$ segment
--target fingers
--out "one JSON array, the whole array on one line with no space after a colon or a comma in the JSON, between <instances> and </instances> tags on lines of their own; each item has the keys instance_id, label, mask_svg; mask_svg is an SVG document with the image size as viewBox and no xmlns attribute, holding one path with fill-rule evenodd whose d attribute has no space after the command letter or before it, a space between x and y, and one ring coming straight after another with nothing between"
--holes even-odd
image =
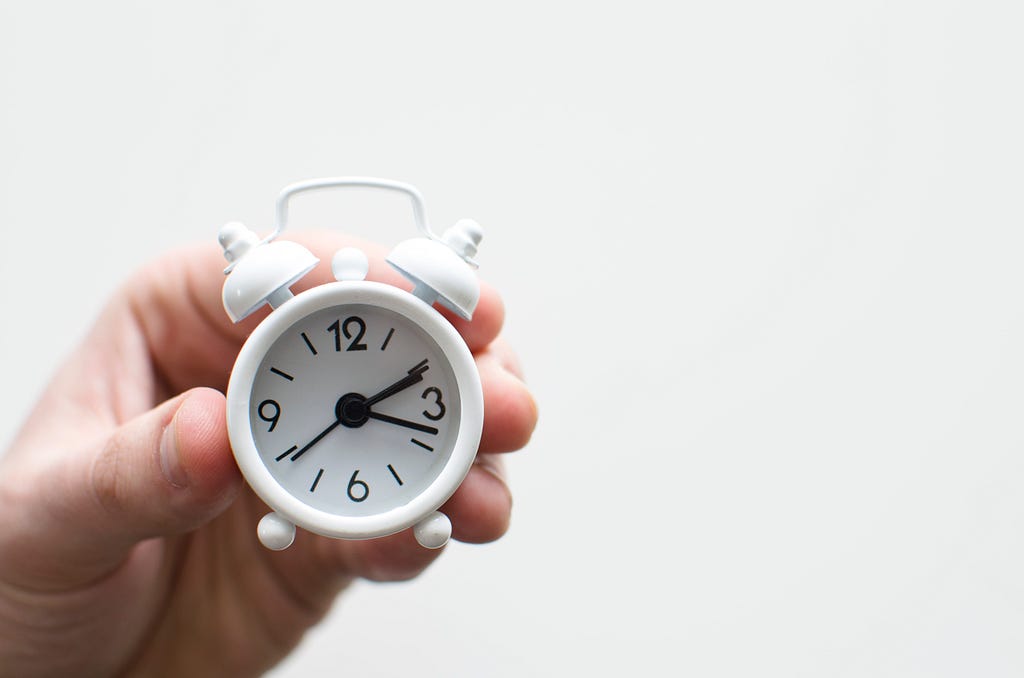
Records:
<instances>
[{"instance_id":1,"label":"fingers","mask_svg":"<svg viewBox=\"0 0 1024 678\"><path fill-rule=\"evenodd\" d=\"M480 289L480 298L471 322L457 316L446 309L438 307L441 312L461 334L471 351L475 353L485 348L497 338L504 322L505 311L503 301L495 289L486 283L481 282Z\"/></svg>"},{"instance_id":2,"label":"fingers","mask_svg":"<svg viewBox=\"0 0 1024 678\"><path fill-rule=\"evenodd\" d=\"M512 495L506 482L503 461L496 453L519 449L528 442L537 421L537 407L532 395L518 376L521 372L514 353L501 341L496 341L476 357L483 388L486 414L478 456L465 480L440 510L448 515L452 522L454 539L471 543L483 543L497 540L508 530L511 516ZM404 580L415 576L432 563L440 552L423 548L415 540L410 529L389 537L356 543L321 540L329 561L353 576L379 581Z\"/></svg>"},{"instance_id":3,"label":"fingers","mask_svg":"<svg viewBox=\"0 0 1024 678\"><path fill-rule=\"evenodd\" d=\"M171 420L182 421L184 405L165 404L118 431L124 442L108 444L96 466L94 507L79 499L89 523L123 524L117 532L94 527L73 540L79 553L93 544L100 556L118 551L147 536L183 531L202 523L224 507L216 497L233 495L224 488L237 486L237 472L229 455L223 420L223 399L217 394L215 421L196 421L190 429L196 440L205 439L209 453L204 456L186 440L181 445L183 463L176 467L158 454L162 428ZM170 393L203 384L223 389L241 343L270 310L265 308L236 326L229 321L221 306L224 261L211 237L210 244L173 253L136 276L126 290L124 298L142 332L158 373ZM479 303L471 323L441 311L461 334L477 358L483 384L486 416L480 447L482 453L513 451L529 440L537 419L536 404L520 378L514 354L496 340L504 319L504 305L494 289L482 283ZM475 543L497 539L508 527L511 497L490 454L483 454L445 509L453 515L454 538ZM345 571L376 580L397 580L415 576L439 555L418 545L409 530L391 537L330 548L332 560L342 559ZM329 260L340 246L359 246L371 259L368 278L409 289L410 285L384 261L384 249L334 233L305 233L293 237L321 259L321 263L292 289L297 293L333 279ZM151 449L148 461L125 453L129 447ZM226 460L229 469L219 468L213 459Z\"/></svg>"},{"instance_id":4,"label":"fingers","mask_svg":"<svg viewBox=\"0 0 1024 678\"><path fill-rule=\"evenodd\" d=\"M9 547L20 549L20 559L42 579L61 583L89 581L115 568L134 545L145 538L186 532L208 521L224 510L234 497L241 481L227 442L224 396L209 389L197 389L172 399L119 427L106 440L59 466L42 471L34 483L40 494L32 504L33 522L31 533L22 532Z\"/></svg>"},{"instance_id":5,"label":"fingers","mask_svg":"<svg viewBox=\"0 0 1024 678\"><path fill-rule=\"evenodd\" d=\"M510 522L512 495L504 479L502 460L494 455L480 455L456 493L440 508L452 521L454 539L471 543L483 543L498 540L507 530ZM400 581L410 579L418 575L444 551L425 548L416 542L411 528L390 536L366 541L352 542L318 538L317 544L324 549L331 568L339 568L348 575L376 581Z\"/></svg>"},{"instance_id":6,"label":"fingers","mask_svg":"<svg viewBox=\"0 0 1024 678\"><path fill-rule=\"evenodd\" d=\"M510 524L512 503L512 494L506 482L503 461L497 455L478 455L477 461L458 490L441 509L452 521L454 538L460 541L472 543L484 543L496 540L505 534Z\"/></svg>"},{"instance_id":7,"label":"fingers","mask_svg":"<svg viewBox=\"0 0 1024 678\"><path fill-rule=\"evenodd\" d=\"M226 263L212 237L210 243L172 252L138 273L126 287L125 298L146 338L150 351L173 393L202 384L224 390L233 360L245 338L270 311L266 307L235 326L227 317L221 304L221 291L224 281L223 269ZM310 249L322 261L292 288L296 293L333 280L330 261L335 251L343 246L358 246L366 252L370 260L369 279L409 289L411 285L385 262L386 249L333 232L296 233L292 238ZM504 316L504 306L493 288L482 284L480 300L472 321L466 321L442 311L461 333L472 351L482 350L499 334Z\"/></svg>"},{"instance_id":8,"label":"fingers","mask_svg":"<svg viewBox=\"0 0 1024 678\"><path fill-rule=\"evenodd\" d=\"M538 413L536 403L531 393L524 383L512 370L519 371L513 355L499 342L495 343L476 357L483 387L485 416L480 446L482 452L506 452L520 449L527 444L537 423Z\"/></svg>"},{"instance_id":9,"label":"fingers","mask_svg":"<svg viewBox=\"0 0 1024 678\"><path fill-rule=\"evenodd\" d=\"M335 552L336 556L340 555L342 567L354 576L380 582L403 581L413 578L418 575L436 559L442 551L424 548L416 541L411 528L389 536L355 543L333 542L327 546Z\"/></svg>"},{"instance_id":10,"label":"fingers","mask_svg":"<svg viewBox=\"0 0 1024 678\"><path fill-rule=\"evenodd\" d=\"M387 250L379 245L356 240L341 234L327 232L297 233L293 239L307 247L322 260L316 268L292 288L296 293L333 280L330 263L335 251L343 246L356 246L363 250L371 261L367 279L385 283L407 290L412 288L411 284L385 261ZM460 318L441 306L435 306L453 325L460 333L471 351L475 352L483 349L498 336L504 321L504 305L497 290L481 281L479 300L471 321Z\"/></svg>"}]
</instances>

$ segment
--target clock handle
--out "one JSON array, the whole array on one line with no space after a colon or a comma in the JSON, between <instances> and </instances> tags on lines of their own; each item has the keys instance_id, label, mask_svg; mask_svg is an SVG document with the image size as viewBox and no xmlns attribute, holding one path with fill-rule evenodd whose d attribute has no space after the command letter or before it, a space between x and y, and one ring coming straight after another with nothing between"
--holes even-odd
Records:
<instances>
[{"instance_id":1,"label":"clock handle","mask_svg":"<svg viewBox=\"0 0 1024 678\"><path fill-rule=\"evenodd\" d=\"M312 179L294 183L285 187L277 197L274 230L263 242L268 242L274 239L286 228L288 217L288 205L291 198L300 193L329 188L348 187L364 187L395 191L405 194L411 199L416 226L423 235L432 240L440 240L431 230L427 220L423 197L418 190L410 184L381 178L351 176L353 177L331 177Z\"/></svg>"}]
</instances>

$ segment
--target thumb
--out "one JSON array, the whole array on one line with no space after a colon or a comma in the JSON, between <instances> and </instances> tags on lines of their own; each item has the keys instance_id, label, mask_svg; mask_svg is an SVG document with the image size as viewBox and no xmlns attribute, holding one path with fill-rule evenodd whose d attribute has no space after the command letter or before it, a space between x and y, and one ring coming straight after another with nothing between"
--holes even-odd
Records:
<instances>
[{"instance_id":1,"label":"thumb","mask_svg":"<svg viewBox=\"0 0 1024 678\"><path fill-rule=\"evenodd\" d=\"M227 440L224 396L213 389L194 389L164 403L121 426L102 443L47 472L48 477L38 479L37 507L30 544L22 543L19 560L35 578L58 587L89 581L109 572L120 563L135 544L146 538L184 533L204 524L224 511L236 495L241 480Z\"/></svg>"}]
</instances>

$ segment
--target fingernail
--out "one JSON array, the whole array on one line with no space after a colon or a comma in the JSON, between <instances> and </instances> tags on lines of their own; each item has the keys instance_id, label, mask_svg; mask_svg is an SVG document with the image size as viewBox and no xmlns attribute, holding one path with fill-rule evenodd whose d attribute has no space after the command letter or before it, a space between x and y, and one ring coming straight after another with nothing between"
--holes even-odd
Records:
<instances>
[{"instance_id":1,"label":"fingernail","mask_svg":"<svg viewBox=\"0 0 1024 678\"><path fill-rule=\"evenodd\" d=\"M176 439L174 419L166 426L161 436L159 453L162 473L167 481L175 487L183 488L187 486L187 476L182 465Z\"/></svg>"}]
</instances>

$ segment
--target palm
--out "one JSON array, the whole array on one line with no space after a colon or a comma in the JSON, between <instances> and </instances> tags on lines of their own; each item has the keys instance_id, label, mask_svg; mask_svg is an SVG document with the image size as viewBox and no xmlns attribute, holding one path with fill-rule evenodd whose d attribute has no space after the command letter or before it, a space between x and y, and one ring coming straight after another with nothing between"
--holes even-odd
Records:
<instances>
[{"instance_id":1,"label":"palm","mask_svg":"<svg viewBox=\"0 0 1024 678\"><path fill-rule=\"evenodd\" d=\"M351 577L336 565L328 566L318 540L302 534L292 550L279 554L266 551L256 541L253 527L264 507L247 489L224 514L192 533L140 544L136 549L145 553L117 574L125 591L144 589L160 593L159 600L135 599L131 608L119 607L111 612L131 620L140 633L119 636L122 665L132 664L143 674L164 672L169 675L252 675L272 665L298 643L304 631L319 620Z\"/></svg>"},{"instance_id":2,"label":"palm","mask_svg":"<svg viewBox=\"0 0 1024 678\"><path fill-rule=\"evenodd\" d=\"M60 373L5 459L0 484L43 486L38 502L50 502L70 515L55 521L53 543L31 537L14 522L5 526L0 516L0 582L74 620L88 612L65 651L88 659L72 664L80 675L126 670L177 675L243 675L259 673L283 657L328 610L336 594L356 576L388 581L416 576L437 554L417 546L409 531L369 542L344 542L316 537L300 530L293 546L284 552L265 551L258 543L254 526L269 509L241 482L228 449L223 423L223 396L212 391L193 391L175 418L178 439L195 472L183 498L163 486L179 507L154 508L144 499L143 512L154 511L158 523L165 513L200 511L194 518L167 518L175 526L154 532L170 535L146 539L148 527L130 525L135 519L120 495L125 473L148 460L127 455L125 443L107 445L87 469L67 464L85 440L93 447L117 436L141 417L157 417L168 398L197 387L225 388L235 354L258 318L234 328L219 309L219 257L213 247L170 258L137 279L108 310L80 351ZM527 391L506 370L515 360L493 342L502 322L500 300L486 291L473 324L456 323L477 357L485 392L485 401L503 416L487 415L480 451L508 451L526 443L536 415ZM492 455L479 455L477 465L445 509L454 521L454 538L478 543L499 537L507 527L509 498L500 480L484 470L495 463ZM137 532L139 537L103 550L88 540L89 529L98 521L82 518L85 527L71 532L66 523L77 516L54 495L48 495L42 480L56 468L64 469L69 484L90 480L99 488L101 518L124 516L127 533ZM308 239L306 244L323 257L341 243L327 235ZM395 282L376 257L369 277ZM304 286L323 282L326 272L318 270ZM0 613L0 638L8 621ZM25 514L39 515L38 507L29 507Z\"/></svg>"}]
</instances>

